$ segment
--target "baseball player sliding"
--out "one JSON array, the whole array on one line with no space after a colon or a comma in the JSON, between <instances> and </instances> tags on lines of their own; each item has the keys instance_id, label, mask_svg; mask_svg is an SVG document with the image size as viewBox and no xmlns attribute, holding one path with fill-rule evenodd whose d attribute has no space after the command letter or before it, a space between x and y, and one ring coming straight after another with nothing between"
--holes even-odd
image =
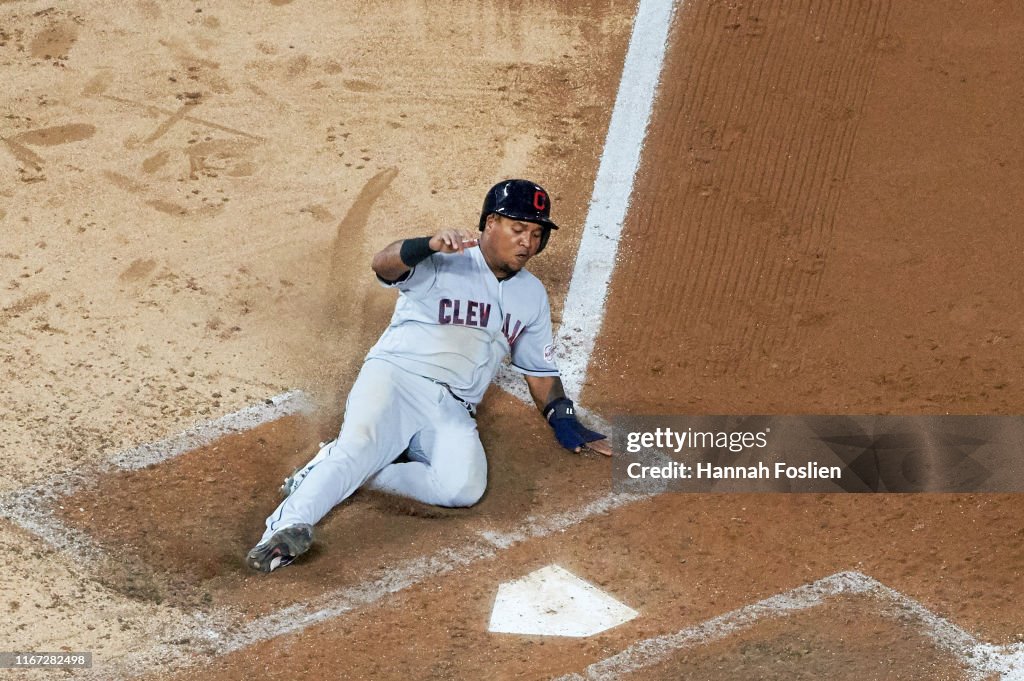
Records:
<instances>
[{"instance_id":1,"label":"baseball player sliding","mask_svg":"<svg viewBox=\"0 0 1024 681\"><path fill-rule=\"evenodd\" d=\"M472 507L486 489L487 463L475 420L475 409L505 356L511 355L511 365L524 375L531 395L562 446L577 453L585 448L611 456L606 436L583 427L575 416L573 402L565 396L555 363L549 302L543 283L523 268L532 257L543 251L556 224L550 220L550 197L543 188L524 179L500 181L486 194L477 234L447 229L432 236L395 241L374 256L372 267L382 285L400 290L390 324L368 354L347 399L343 423L337 439L322 446L314 458L285 482L285 499L268 518L262 540L247 553L246 564L266 573L287 565L309 549L313 541L313 526L335 506L362 486L412 498L428 504L450 507Z\"/></svg>"}]
</instances>

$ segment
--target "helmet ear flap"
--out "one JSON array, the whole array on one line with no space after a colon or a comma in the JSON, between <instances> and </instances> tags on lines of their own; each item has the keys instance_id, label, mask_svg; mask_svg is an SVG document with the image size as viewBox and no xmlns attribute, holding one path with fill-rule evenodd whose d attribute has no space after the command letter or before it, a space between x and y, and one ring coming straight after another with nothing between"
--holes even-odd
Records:
<instances>
[{"instance_id":1,"label":"helmet ear flap","mask_svg":"<svg viewBox=\"0 0 1024 681\"><path fill-rule=\"evenodd\" d=\"M488 220L491 215L500 215L500 213L493 211L488 211L481 214L479 225L479 231L482 232L485 230Z\"/></svg>"},{"instance_id":2,"label":"helmet ear flap","mask_svg":"<svg viewBox=\"0 0 1024 681\"><path fill-rule=\"evenodd\" d=\"M542 231L540 242L539 246L535 254L539 254L543 251L547 244L550 236L551 231L551 227L545 227Z\"/></svg>"},{"instance_id":3,"label":"helmet ear flap","mask_svg":"<svg viewBox=\"0 0 1024 681\"><path fill-rule=\"evenodd\" d=\"M488 216L499 208L499 196L503 188L507 183L502 182L493 186L486 194L481 212L479 224L479 231L484 231Z\"/></svg>"}]
</instances>

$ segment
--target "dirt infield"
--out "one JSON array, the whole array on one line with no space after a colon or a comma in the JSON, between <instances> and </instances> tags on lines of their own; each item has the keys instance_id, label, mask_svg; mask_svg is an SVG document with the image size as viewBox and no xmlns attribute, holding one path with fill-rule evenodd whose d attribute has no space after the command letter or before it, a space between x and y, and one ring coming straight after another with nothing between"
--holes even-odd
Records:
<instances>
[{"instance_id":1,"label":"dirt infield","mask_svg":"<svg viewBox=\"0 0 1024 681\"><path fill-rule=\"evenodd\" d=\"M484 190L502 176L528 175L550 186L565 226L536 270L550 286L555 309L560 305L617 84L633 7L598 1L565 10L538 3L390 3L376 8L353 2L225 4L79 1L59 4L22 0L0 4L0 90L4 116L0 128L0 321L5 387L0 426L4 442L0 495L104 461L120 450L150 442L293 388L302 388L333 415L361 357L390 315L392 296L373 285L368 256L393 239L450 225L475 225ZM1 580L10 591L27 595L10 608L21 623L6 644L28 651L63 645L94 650L106 660L147 645L189 613L165 602L154 613L151 599L162 580L129 566L102 585L71 555L67 573L53 566L54 580L36 578L45 559L12 559ZM0 529L3 555L16 557L29 540L5 523ZM233 544L212 554L223 559L260 529L232 518ZM243 517L254 520L274 498L271 484ZM229 487L236 468L230 452L215 472ZM182 479L178 508L204 489ZM153 529L135 513L113 526ZM289 444L291 452L315 447L315 439ZM114 628L96 612L117 613Z\"/></svg>"},{"instance_id":2,"label":"dirt infield","mask_svg":"<svg viewBox=\"0 0 1024 681\"><path fill-rule=\"evenodd\" d=\"M670 495L610 503L608 461L564 454L534 410L493 387L478 419L490 466L488 493L473 509L442 510L362 492L327 516L308 557L271 577L246 572L240 561L276 502L276 485L338 428L339 408L360 360L389 317L394 294L377 289L367 269L369 255L393 239L475 220L483 190L501 176L529 176L551 188L560 229L532 269L547 285L559 321L637 5L617 2L388 4L269 1L250 5L135 2L120 8L92 1L0 1L0 237L0 329L7 400L0 406L0 506L29 486L106 461L116 453L298 387L312 394L315 410L269 423L140 470L110 472L53 501L53 515L98 551L86 558L50 550L12 522L0 523L6 610L15 625L4 650L95 650L97 675L161 678L546 678L579 673L645 639L669 634L838 572L856 570L905 595L940 620L998 647L1024 643L1024 497L1009 495ZM902 3L885 0L680 2L604 316L581 401L597 414L869 413L1020 414L1024 408L1023 238L1012 222L1021 204L1024 98L1017 81L1024 12L1006 3ZM847 596L678 651L625 678L984 678L919 615L888 612L862 596ZM557 562L642 613L636 620L588 639L493 635L486 626L497 583Z\"/></svg>"}]
</instances>

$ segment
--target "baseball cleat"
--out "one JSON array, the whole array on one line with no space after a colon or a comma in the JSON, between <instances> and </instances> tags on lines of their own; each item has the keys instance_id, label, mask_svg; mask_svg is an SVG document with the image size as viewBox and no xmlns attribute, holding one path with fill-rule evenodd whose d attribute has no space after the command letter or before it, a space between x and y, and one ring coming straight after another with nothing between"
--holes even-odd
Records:
<instances>
[{"instance_id":1,"label":"baseball cleat","mask_svg":"<svg viewBox=\"0 0 1024 681\"><path fill-rule=\"evenodd\" d=\"M305 524L299 524L281 529L276 532L266 541L258 544L249 551L246 557L246 564L251 568L262 572L269 573L278 568L286 566L293 562L298 556L308 551L313 541L313 530L311 525Z\"/></svg>"}]
</instances>

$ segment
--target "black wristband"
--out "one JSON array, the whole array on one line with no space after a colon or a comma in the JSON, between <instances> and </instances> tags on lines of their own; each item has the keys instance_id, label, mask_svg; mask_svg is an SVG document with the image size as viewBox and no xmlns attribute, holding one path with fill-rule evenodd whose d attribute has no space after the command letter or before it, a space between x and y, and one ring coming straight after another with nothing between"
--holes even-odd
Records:
<instances>
[{"instance_id":1,"label":"black wristband","mask_svg":"<svg viewBox=\"0 0 1024 681\"><path fill-rule=\"evenodd\" d=\"M570 418L575 418L574 402L565 396L554 400L545 406L542 413L549 422L557 419Z\"/></svg>"},{"instance_id":2,"label":"black wristband","mask_svg":"<svg viewBox=\"0 0 1024 681\"><path fill-rule=\"evenodd\" d=\"M400 249L400 258L403 263L410 268L414 267L421 262L432 255L435 251L431 249L429 243L432 237L415 238L407 239L402 243Z\"/></svg>"}]
</instances>

